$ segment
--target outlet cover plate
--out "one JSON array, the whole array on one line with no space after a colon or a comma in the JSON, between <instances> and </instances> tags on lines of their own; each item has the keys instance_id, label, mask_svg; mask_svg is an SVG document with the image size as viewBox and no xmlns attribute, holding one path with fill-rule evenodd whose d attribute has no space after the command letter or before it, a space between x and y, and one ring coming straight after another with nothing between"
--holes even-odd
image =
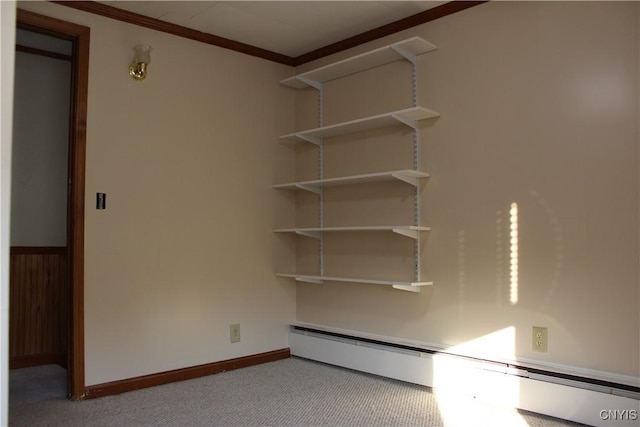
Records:
<instances>
[{"instance_id":1,"label":"outlet cover plate","mask_svg":"<svg viewBox=\"0 0 640 427\"><path fill-rule=\"evenodd\" d=\"M548 331L546 327L532 326L532 350L539 352L548 352Z\"/></svg>"},{"instance_id":2,"label":"outlet cover plate","mask_svg":"<svg viewBox=\"0 0 640 427\"><path fill-rule=\"evenodd\" d=\"M231 343L235 343L240 342L240 324L231 324L230 327L230 341Z\"/></svg>"}]
</instances>

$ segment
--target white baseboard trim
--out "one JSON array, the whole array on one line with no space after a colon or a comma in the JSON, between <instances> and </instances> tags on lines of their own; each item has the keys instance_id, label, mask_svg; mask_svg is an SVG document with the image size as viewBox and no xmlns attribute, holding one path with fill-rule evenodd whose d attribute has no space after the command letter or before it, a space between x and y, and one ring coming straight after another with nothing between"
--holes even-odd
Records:
<instances>
[{"instance_id":1,"label":"white baseboard trim","mask_svg":"<svg viewBox=\"0 0 640 427\"><path fill-rule=\"evenodd\" d=\"M291 328L290 347L292 355L399 380L431 387L437 392L450 392L471 396L479 401L522 409L595 426L637 426L640 418L640 397L636 391L620 390L614 394L612 389L596 384L578 384L575 380L546 376L537 371L533 374L524 369L515 369L506 364L435 352L424 352L404 346L348 338L327 334L321 331L313 331Z\"/></svg>"}]
</instances>

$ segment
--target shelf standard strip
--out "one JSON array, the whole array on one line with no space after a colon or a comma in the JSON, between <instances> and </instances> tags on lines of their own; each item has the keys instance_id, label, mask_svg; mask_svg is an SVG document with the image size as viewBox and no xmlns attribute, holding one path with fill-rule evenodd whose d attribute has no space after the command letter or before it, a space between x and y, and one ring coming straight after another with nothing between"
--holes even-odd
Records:
<instances>
[{"instance_id":1,"label":"shelf standard strip","mask_svg":"<svg viewBox=\"0 0 640 427\"><path fill-rule=\"evenodd\" d=\"M420 141L419 130L417 126L413 126L413 169L420 170ZM418 63L415 59L411 61L412 69L412 100L414 108L418 106ZM416 237L414 244L414 280L420 280L421 276L421 245ZM421 223L420 200L420 190L417 185L414 188L414 224L417 225Z\"/></svg>"}]
</instances>

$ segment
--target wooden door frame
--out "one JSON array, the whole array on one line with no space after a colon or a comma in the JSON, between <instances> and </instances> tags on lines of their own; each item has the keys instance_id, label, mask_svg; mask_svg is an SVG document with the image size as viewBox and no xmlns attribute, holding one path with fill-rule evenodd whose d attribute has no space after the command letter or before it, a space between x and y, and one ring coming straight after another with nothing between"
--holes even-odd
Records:
<instances>
[{"instance_id":1,"label":"wooden door frame","mask_svg":"<svg viewBox=\"0 0 640 427\"><path fill-rule=\"evenodd\" d=\"M67 202L67 240L69 268L70 299L67 370L68 374L68 397L74 400L83 399L86 394L84 356L84 240L85 167L88 80L90 28L27 11L17 8L17 28L23 29L72 41L73 45L71 87L68 176L69 184Z\"/></svg>"}]
</instances>

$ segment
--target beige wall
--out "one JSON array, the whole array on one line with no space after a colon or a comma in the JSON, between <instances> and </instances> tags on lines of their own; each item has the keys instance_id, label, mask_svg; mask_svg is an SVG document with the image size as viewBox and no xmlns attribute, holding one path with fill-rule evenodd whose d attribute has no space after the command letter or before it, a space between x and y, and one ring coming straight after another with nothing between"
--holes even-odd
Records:
<instances>
[{"instance_id":1,"label":"beige wall","mask_svg":"<svg viewBox=\"0 0 640 427\"><path fill-rule=\"evenodd\" d=\"M86 248L86 364L88 385L286 347L286 324L295 317L302 321L453 346L481 342L468 352L496 358L516 358L639 377L639 151L639 50L638 3L489 3L303 67L309 68L416 34L439 45L438 51L420 57L419 101L443 116L421 128L421 165L432 177L421 191L423 223L434 229L422 242L424 277L436 284L418 295L376 286L339 284L309 285L274 279L273 272L291 270L290 255L297 241L301 254L298 269L314 263L313 244L288 236L272 236L272 226L307 225L315 214L307 196L297 197L302 207L295 218L286 202L294 197L269 189L272 183L292 180L293 151L279 145L276 136L316 124L314 91L296 95L276 83L292 73L288 67L51 4L26 2L21 7L92 28L87 161ZM398 63L327 85L326 124L406 106L411 102L406 64ZM328 237L328 265L334 273L411 277L411 242L400 237L372 234ZM327 225L379 224L410 221L411 195L401 183L339 190L328 196ZM327 177L411 167L409 132L373 132L344 146L334 141L326 146ZM519 204L518 303L509 304L509 207L514 202ZM133 45L143 42L154 46L149 78L140 84L131 80L126 72ZM549 327L549 353L530 351L530 330L532 325ZM295 173L299 179L314 175L314 149L300 148ZM242 343L228 345L228 324L242 323ZM107 211L95 211L95 192L107 192ZM505 332L491 346L482 338L499 330Z\"/></svg>"},{"instance_id":2,"label":"beige wall","mask_svg":"<svg viewBox=\"0 0 640 427\"><path fill-rule=\"evenodd\" d=\"M635 2L611 3L491 2L302 67L302 71L408 37L421 36L440 48L419 58L419 103L442 113L440 119L421 128L421 165L432 176L421 191L423 224L433 227L423 244L423 278L436 283L419 294L396 291L384 286L347 284L297 285L297 317L300 321L451 346L477 356L559 365L629 377L640 377L639 237L639 4ZM408 63L396 63L328 84L325 90L326 124L411 105ZM369 235L327 236L326 274L410 278L412 246L400 236ZM325 193L327 226L411 221L411 202L401 183L378 188L370 185ZM329 143L325 149L326 177L411 167L410 135L391 131L349 138L349 144ZM511 304L510 206L518 204L518 299ZM316 126L314 91L298 93L298 129ZM549 333L549 352L540 354L531 350L531 326L547 326ZM297 168L300 179L313 175L315 150L301 149ZM313 268L313 246L298 238L301 254L300 269ZM314 222L310 201L299 196L299 223ZM379 142L387 137L394 150Z\"/></svg>"},{"instance_id":3,"label":"beige wall","mask_svg":"<svg viewBox=\"0 0 640 427\"><path fill-rule=\"evenodd\" d=\"M90 385L288 347L287 324L295 318L295 287L290 281L275 279L274 264L287 262L287 247L271 233L276 218L293 214L270 187L281 170L291 162L291 152L277 143L277 137L292 127L294 94L278 85L278 81L292 74L292 68L238 53L52 4L27 2L18 7L91 27L89 84L86 195L85 305L86 385ZM147 43L153 47L148 79L135 83L127 74L134 44ZM229 344L229 325L233 323L241 323L241 343ZM107 192L107 210L95 211L95 192Z\"/></svg>"}]
</instances>

